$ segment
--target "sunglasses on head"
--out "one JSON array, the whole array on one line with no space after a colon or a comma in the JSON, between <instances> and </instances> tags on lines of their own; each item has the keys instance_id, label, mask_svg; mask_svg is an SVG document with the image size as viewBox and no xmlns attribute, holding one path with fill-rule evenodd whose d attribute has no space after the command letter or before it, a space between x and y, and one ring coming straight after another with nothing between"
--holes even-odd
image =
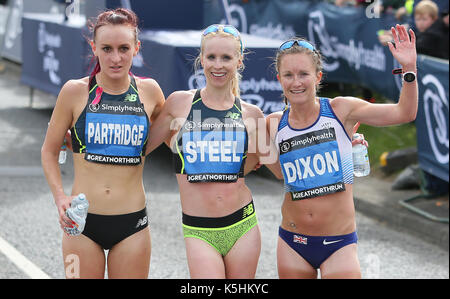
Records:
<instances>
[{"instance_id":1,"label":"sunglasses on head","mask_svg":"<svg viewBox=\"0 0 450 299\"><path fill-rule=\"evenodd\" d=\"M239 31L234 27L230 25L216 24L215 24L207 27L203 32L203 36L205 36L211 33L216 33L214 32L222 31L226 33L230 34L235 37L239 39L241 48L241 55L243 52L243 46Z\"/></svg>"},{"instance_id":2,"label":"sunglasses on head","mask_svg":"<svg viewBox=\"0 0 450 299\"><path fill-rule=\"evenodd\" d=\"M304 40L295 39L293 40L289 40L285 42L279 47L279 51L283 51L284 50L289 49L295 45L296 44L300 47L306 48L314 52L315 50L314 46L308 42Z\"/></svg>"}]
</instances>

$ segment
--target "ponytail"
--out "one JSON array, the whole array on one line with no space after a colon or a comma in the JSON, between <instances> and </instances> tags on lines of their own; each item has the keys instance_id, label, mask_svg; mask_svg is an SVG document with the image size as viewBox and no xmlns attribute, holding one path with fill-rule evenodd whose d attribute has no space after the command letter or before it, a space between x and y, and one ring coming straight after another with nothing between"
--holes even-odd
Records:
<instances>
[{"instance_id":1,"label":"ponytail","mask_svg":"<svg viewBox=\"0 0 450 299\"><path fill-rule=\"evenodd\" d=\"M231 84L232 92L235 97L240 98L240 89L239 84L241 80L242 76L240 72L236 72L235 78L232 79Z\"/></svg>"},{"instance_id":2,"label":"ponytail","mask_svg":"<svg viewBox=\"0 0 450 299\"><path fill-rule=\"evenodd\" d=\"M91 83L96 74L100 72L101 68L100 69L100 64L98 58L99 57L95 57L95 63L96 63L93 70L90 75L89 78L89 87Z\"/></svg>"}]
</instances>

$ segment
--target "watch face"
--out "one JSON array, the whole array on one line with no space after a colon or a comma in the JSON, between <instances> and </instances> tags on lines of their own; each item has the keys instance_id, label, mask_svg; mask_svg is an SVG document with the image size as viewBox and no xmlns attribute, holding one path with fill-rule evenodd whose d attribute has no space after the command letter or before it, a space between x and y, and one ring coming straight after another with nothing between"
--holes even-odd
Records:
<instances>
[{"instance_id":1,"label":"watch face","mask_svg":"<svg viewBox=\"0 0 450 299\"><path fill-rule=\"evenodd\" d=\"M412 73L408 72L409 73L405 73L403 77L404 81L408 82L412 82L414 81L416 76L414 75L416 74Z\"/></svg>"}]
</instances>

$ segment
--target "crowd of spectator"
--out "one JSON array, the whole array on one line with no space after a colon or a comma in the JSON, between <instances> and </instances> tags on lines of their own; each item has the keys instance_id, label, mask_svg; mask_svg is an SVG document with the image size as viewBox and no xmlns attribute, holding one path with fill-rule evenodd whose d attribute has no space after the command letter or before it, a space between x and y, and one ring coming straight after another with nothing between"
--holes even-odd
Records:
<instances>
[{"instance_id":1,"label":"crowd of spectator","mask_svg":"<svg viewBox=\"0 0 450 299\"><path fill-rule=\"evenodd\" d=\"M396 21L413 29L416 35L416 45L417 53L448 60L449 56L449 13L448 8L449 4L448 0L350 0L334 0L334 4L338 6L366 6L371 5L374 1L378 2L375 9L378 9L378 13L393 14ZM448 182L445 181L427 172L423 171L424 179L424 189L431 194L438 195L448 194ZM378 31L378 37L380 42L385 45L393 39L389 27ZM371 94L371 90L366 90L366 93ZM422 184L418 180L416 184Z\"/></svg>"},{"instance_id":2,"label":"crowd of spectator","mask_svg":"<svg viewBox=\"0 0 450 299\"><path fill-rule=\"evenodd\" d=\"M427 0L421 0L415 8L414 18L417 34L417 40L416 47L418 53L449 60L448 50L449 52L449 18L448 11L443 15L439 15L438 6L433 1Z\"/></svg>"},{"instance_id":3,"label":"crowd of spectator","mask_svg":"<svg viewBox=\"0 0 450 299\"><path fill-rule=\"evenodd\" d=\"M338 6L368 6L375 3L374 8L380 13L392 14L398 22L410 27L415 31L417 39L416 43L417 53L448 60L449 58L449 20L448 1L436 0L347 0L334 0L334 4ZM387 42L392 41L392 37L389 28L385 28L388 30L378 30L378 36L380 43L386 45Z\"/></svg>"}]
</instances>

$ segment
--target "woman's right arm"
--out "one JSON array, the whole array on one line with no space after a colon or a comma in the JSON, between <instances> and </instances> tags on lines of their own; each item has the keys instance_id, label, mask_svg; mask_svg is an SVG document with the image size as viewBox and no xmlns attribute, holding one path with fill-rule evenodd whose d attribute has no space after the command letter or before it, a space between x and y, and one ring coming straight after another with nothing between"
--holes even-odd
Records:
<instances>
[{"instance_id":1,"label":"woman's right arm","mask_svg":"<svg viewBox=\"0 0 450 299\"><path fill-rule=\"evenodd\" d=\"M181 117L186 115L185 110L190 108L190 106L184 103L186 99L189 101L191 100L191 93L187 91L176 91L169 96L165 102L161 111L156 119L152 124L150 128L149 139L146 151L146 155L150 154L151 152L164 142L169 146L169 142L171 135L171 131L178 131L179 127L179 122L176 120Z\"/></svg>"},{"instance_id":2,"label":"woman's right arm","mask_svg":"<svg viewBox=\"0 0 450 299\"><path fill-rule=\"evenodd\" d=\"M282 115L282 112L276 112L271 114L266 117L266 131L270 144L269 158L265 160L268 161L264 163L269 170L274 174L277 179L282 180L283 178L281 167L279 160L279 155L275 139L278 130L278 126L280 119Z\"/></svg>"},{"instance_id":3,"label":"woman's right arm","mask_svg":"<svg viewBox=\"0 0 450 299\"><path fill-rule=\"evenodd\" d=\"M65 214L65 210L70 207L72 196L66 196L63 189L58 159L60 149L64 141L64 138L73 121L73 116L74 102L80 97L82 82L78 80L69 80L62 88L59 94L48 126L47 131L43 145L41 149L41 161L44 172L59 213L61 227L66 226L72 222Z\"/></svg>"}]
</instances>

